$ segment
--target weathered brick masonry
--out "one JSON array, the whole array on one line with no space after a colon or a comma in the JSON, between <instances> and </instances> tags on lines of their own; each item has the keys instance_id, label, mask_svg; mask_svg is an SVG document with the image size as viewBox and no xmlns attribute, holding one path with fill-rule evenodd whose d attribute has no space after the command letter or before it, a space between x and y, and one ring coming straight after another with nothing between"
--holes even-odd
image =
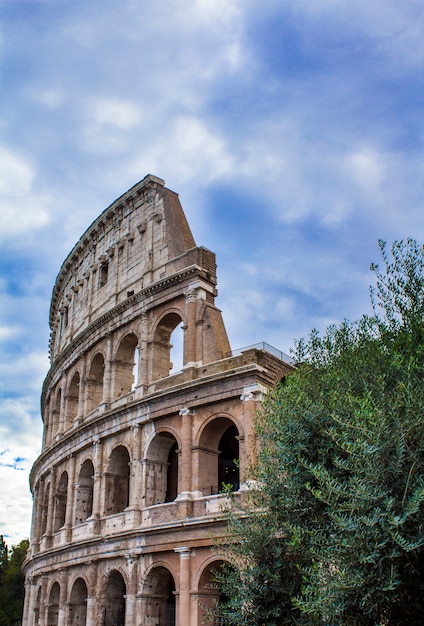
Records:
<instances>
[{"instance_id":1,"label":"weathered brick masonry","mask_svg":"<svg viewBox=\"0 0 424 626\"><path fill-rule=\"evenodd\" d=\"M232 354L220 311L216 307L216 255L195 243L177 195L165 187L163 180L149 175L114 202L91 225L63 263L54 286L50 312L50 368L42 390L43 448L30 474L34 503L30 551L25 565L26 591L23 626L142 626L197 626L205 623L205 608L219 597L219 590L211 581L211 571L220 566L220 557L209 548L223 530L220 490L223 482L232 484L235 490L242 489L247 461L256 453L252 422L264 392L293 366L264 345ZM180 335L182 362L177 372L171 362L172 344Z\"/></svg>"}]
</instances>

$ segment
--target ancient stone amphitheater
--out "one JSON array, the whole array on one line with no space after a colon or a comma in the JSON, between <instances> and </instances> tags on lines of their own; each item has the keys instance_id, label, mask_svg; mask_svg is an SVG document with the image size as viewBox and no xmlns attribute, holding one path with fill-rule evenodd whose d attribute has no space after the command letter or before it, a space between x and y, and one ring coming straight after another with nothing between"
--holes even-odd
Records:
<instances>
[{"instance_id":1,"label":"ancient stone amphitheater","mask_svg":"<svg viewBox=\"0 0 424 626\"><path fill-rule=\"evenodd\" d=\"M220 311L216 306L216 256L206 248L196 246L176 193L165 188L163 180L149 175L109 206L86 231L62 265L53 290L50 313L50 367L42 390L43 446L30 477L34 501L30 551L25 565L26 591L23 626L155 626L195 626L209 622L206 611L221 595L211 573L223 562L211 547L225 527L222 515L222 484L231 484L234 490L242 490L246 464L256 451L252 423L264 392L293 367L284 356L263 343L232 354Z\"/></svg>"}]
</instances>

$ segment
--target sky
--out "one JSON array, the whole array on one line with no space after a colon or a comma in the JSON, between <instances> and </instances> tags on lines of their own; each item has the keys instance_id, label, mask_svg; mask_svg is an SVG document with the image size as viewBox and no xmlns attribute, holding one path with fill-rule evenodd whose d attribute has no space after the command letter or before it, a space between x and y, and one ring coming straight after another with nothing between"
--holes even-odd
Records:
<instances>
[{"instance_id":1,"label":"sky","mask_svg":"<svg viewBox=\"0 0 424 626\"><path fill-rule=\"evenodd\" d=\"M29 536L32 501L28 485L29 469L41 450L40 391L48 369L48 313L52 289L62 261L92 221L121 194L149 173L164 178L167 187L178 193L197 243L217 253L219 305L233 349L264 341L285 352L315 327L321 332L329 325L369 313L370 262L379 260L378 239L390 242L410 236L424 242L424 6L419 0L146 0L0 0L0 530L9 546Z\"/></svg>"}]
</instances>

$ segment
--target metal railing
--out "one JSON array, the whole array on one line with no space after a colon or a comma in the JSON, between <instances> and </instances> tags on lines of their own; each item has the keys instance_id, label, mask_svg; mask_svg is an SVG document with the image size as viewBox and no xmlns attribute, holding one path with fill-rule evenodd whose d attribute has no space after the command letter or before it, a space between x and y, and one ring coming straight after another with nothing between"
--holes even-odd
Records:
<instances>
[{"instance_id":1,"label":"metal railing","mask_svg":"<svg viewBox=\"0 0 424 626\"><path fill-rule=\"evenodd\" d=\"M237 349L232 351L232 356L238 355L248 350L253 349L262 350L274 356L287 363L294 365L295 361L292 357L276 348L265 342L261 342L254 344Z\"/></svg>"}]
</instances>

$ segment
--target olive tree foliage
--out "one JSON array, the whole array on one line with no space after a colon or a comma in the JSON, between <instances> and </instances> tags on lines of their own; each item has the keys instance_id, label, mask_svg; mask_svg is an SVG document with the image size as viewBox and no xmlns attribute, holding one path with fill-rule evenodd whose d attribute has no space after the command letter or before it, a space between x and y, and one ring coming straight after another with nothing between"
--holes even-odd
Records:
<instances>
[{"instance_id":1,"label":"olive tree foliage","mask_svg":"<svg viewBox=\"0 0 424 626\"><path fill-rule=\"evenodd\" d=\"M295 356L299 367L268 395L256 423L260 449L255 466L250 470L251 488L229 506L227 543L219 548L233 565L222 578L223 600L218 608L222 624L272 626L287 624L317 625L412 626L424 623L424 408L423 385L424 359L424 250L412 239L392 243L391 251L380 241L383 266L371 265L376 280L370 294L374 313L356 322L330 326L322 336L315 331L296 345Z\"/></svg>"}]
</instances>

